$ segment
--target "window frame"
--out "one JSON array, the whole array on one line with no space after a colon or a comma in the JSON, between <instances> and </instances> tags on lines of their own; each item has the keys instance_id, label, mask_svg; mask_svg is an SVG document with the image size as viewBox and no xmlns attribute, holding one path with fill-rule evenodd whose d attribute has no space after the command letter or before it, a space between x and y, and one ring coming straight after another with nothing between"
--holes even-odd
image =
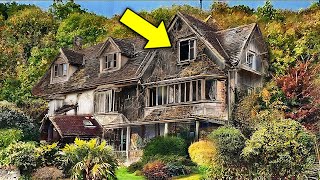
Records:
<instances>
[{"instance_id":1,"label":"window frame","mask_svg":"<svg viewBox=\"0 0 320 180\"><path fill-rule=\"evenodd\" d=\"M105 114L109 113L116 112L115 109L115 90L111 89L110 90L102 91L95 92L94 97L94 113L97 114Z\"/></svg>"},{"instance_id":2,"label":"window frame","mask_svg":"<svg viewBox=\"0 0 320 180\"><path fill-rule=\"evenodd\" d=\"M103 70L110 71L108 70L113 70L118 68L119 55L117 54L120 54L116 52L114 53L109 53L105 56L104 61L104 66ZM112 57L109 61L109 58L108 57ZM109 65L110 62L110 67Z\"/></svg>"},{"instance_id":3,"label":"window frame","mask_svg":"<svg viewBox=\"0 0 320 180\"><path fill-rule=\"evenodd\" d=\"M68 63L61 63L57 64L54 64L53 67L53 74L52 72L53 78L64 77L68 75Z\"/></svg>"},{"instance_id":4,"label":"window frame","mask_svg":"<svg viewBox=\"0 0 320 180\"><path fill-rule=\"evenodd\" d=\"M187 63L196 59L196 53L197 41L195 37L191 37L191 38L180 39L178 42L178 63L184 64L182 63ZM180 50L181 46L180 43L185 41L188 41L189 50L188 55L188 59L184 60L181 60L181 54ZM193 49L193 58L190 57L191 54L191 50ZM193 48L192 48L190 47L191 41L193 41Z\"/></svg>"},{"instance_id":5,"label":"window frame","mask_svg":"<svg viewBox=\"0 0 320 180\"><path fill-rule=\"evenodd\" d=\"M251 52L250 50L246 52L246 58L245 65L246 65L251 68L253 68L253 65L256 57L256 53L252 51ZM248 55L252 55L252 60L250 63L248 57L250 56Z\"/></svg>"}]
</instances>

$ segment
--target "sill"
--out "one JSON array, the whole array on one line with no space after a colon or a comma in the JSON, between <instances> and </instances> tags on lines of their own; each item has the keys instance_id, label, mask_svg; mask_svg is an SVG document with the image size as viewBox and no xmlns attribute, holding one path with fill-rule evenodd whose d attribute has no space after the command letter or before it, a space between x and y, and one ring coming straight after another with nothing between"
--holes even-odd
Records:
<instances>
[{"instance_id":1,"label":"sill","mask_svg":"<svg viewBox=\"0 0 320 180\"><path fill-rule=\"evenodd\" d=\"M246 64L242 64L241 69L254 73L261 76L262 74L263 76L263 73L256 70Z\"/></svg>"},{"instance_id":2,"label":"sill","mask_svg":"<svg viewBox=\"0 0 320 180\"><path fill-rule=\"evenodd\" d=\"M190 63L195 61L195 59L190 59L192 60L184 60L182 61L178 60L177 65L186 65L190 64Z\"/></svg>"},{"instance_id":3,"label":"sill","mask_svg":"<svg viewBox=\"0 0 320 180\"><path fill-rule=\"evenodd\" d=\"M187 102L177 103L167 104L161 105L151 106L145 107L146 109L159 108L169 107L176 106L180 106L191 105L195 104L210 103L219 103L219 104L223 103L223 101L213 100L215 101L209 100L202 100L198 101Z\"/></svg>"}]
</instances>

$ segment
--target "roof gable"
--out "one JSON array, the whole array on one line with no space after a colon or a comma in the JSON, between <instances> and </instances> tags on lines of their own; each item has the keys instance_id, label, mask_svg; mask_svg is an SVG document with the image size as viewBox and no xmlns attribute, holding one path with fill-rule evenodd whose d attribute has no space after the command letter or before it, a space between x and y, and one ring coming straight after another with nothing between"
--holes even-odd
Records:
<instances>
[{"instance_id":1,"label":"roof gable","mask_svg":"<svg viewBox=\"0 0 320 180\"><path fill-rule=\"evenodd\" d=\"M112 44L113 45L124 55L128 57L133 57L135 48L134 49L134 45L129 41L126 41L121 39L109 37L102 46L99 50L97 54L97 56L101 56L102 54L105 50L107 48Z\"/></svg>"},{"instance_id":2,"label":"roof gable","mask_svg":"<svg viewBox=\"0 0 320 180\"><path fill-rule=\"evenodd\" d=\"M60 51L61 54L59 55L62 55L70 64L75 65L82 65L83 63L83 59L84 55L78 52L76 52L72 50L64 48L61 48Z\"/></svg>"},{"instance_id":3,"label":"roof gable","mask_svg":"<svg viewBox=\"0 0 320 180\"><path fill-rule=\"evenodd\" d=\"M212 27L209 25L189 15L182 13L178 12L171 22L169 26L168 31L171 31L177 19L177 18L181 18L190 28L208 47L211 51L223 60L225 61L225 60L229 59L229 58L228 54L227 54L219 41L218 36L214 33L219 29L216 27Z\"/></svg>"}]
</instances>

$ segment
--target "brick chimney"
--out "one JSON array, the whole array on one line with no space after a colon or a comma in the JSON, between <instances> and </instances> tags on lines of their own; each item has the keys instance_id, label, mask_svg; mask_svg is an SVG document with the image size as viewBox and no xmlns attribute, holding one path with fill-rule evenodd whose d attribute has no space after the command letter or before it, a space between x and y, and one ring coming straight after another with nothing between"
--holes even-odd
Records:
<instances>
[{"instance_id":1,"label":"brick chimney","mask_svg":"<svg viewBox=\"0 0 320 180\"><path fill-rule=\"evenodd\" d=\"M73 42L73 49L77 51L77 50L81 50L82 48L82 40L83 40L81 36L75 36Z\"/></svg>"}]
</instances>

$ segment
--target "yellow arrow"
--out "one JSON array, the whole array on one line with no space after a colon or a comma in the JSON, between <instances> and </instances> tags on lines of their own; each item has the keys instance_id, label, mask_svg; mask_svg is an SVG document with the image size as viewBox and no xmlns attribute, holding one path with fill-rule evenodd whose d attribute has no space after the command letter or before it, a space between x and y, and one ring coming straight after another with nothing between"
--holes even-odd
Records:
<instances>
[{"instance_id":1,"label":"yellow arrow","mask_svg":"<svg viewBox=\"0 0 320 180\"><path fill-rule=\"evenodd\" d=\"M120 20L121 24L122 23L148 40L148 42L145 46L144 48L156 48L167 47L171 47L171 44L166 30L164 24L163 20L158 27L153 26L153 25L141 17L131 10L130 9L126 9Z\"/></svg>"}]
</instances>

